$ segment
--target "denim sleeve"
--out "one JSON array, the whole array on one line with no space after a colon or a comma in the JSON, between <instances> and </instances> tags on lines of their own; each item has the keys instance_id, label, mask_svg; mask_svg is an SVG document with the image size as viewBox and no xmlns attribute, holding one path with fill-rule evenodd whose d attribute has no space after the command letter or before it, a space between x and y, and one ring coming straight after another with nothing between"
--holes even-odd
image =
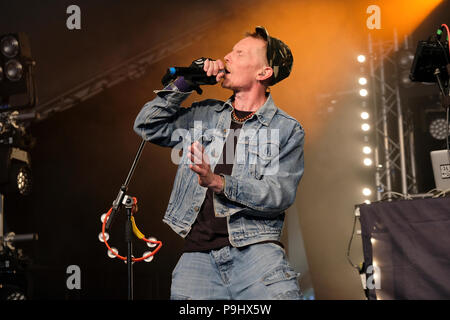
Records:
<instances>
[{"instance_id":1,"label":"denim sleeve","mask_svg":"<svg viewBox=\"0 0 450 320\"><path fill-rule=\"evenodd\" d=\"M228 175L224 175L225 181L225 188L222 196L214 195L214 203L215 211L217 216L229 216L239 211L249 215L265 217L273 217L284 211L292 205L295 199L298 185L303 175L304 169L304 131L300 126L296 126L286 144L280 149L278 169L275 174L265 175L260 179L255 179L241 178Z\"/></svg>"},{"instance_id":2,"label":"denim sleeve","mask_svg":"<svg viewBox=\"0 0 450 320\"><path fill-rule=\"evenodd\" d=\"M151 142L164 147L173 147L180 142L176 139L172 139L174 131L178 129L185 130L189 130L189 126L193 119L193 108L182 108L181 104L192 92L185 92L181 91L172 84L161 90L154 91L157 95L153 100L145 104L135 119L134 128L135 132L144 139Z\"/></svg>"}]
</instances>

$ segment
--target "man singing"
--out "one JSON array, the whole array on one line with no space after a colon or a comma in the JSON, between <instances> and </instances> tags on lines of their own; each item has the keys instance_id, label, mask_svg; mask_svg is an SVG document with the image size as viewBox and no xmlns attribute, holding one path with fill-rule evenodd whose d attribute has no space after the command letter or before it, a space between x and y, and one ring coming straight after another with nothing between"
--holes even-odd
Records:
<instances>
[{"instance_id":1,"label":"man singing","mask_svg":"<svg viewBox=\"0 0 450 320\"><path fill-rule=\"evenodd\" d=\"M269 87L288 77L292 68L293 58L289 47L278 39L270 36L264 27L257 27L253 33L247 33L224 58L224 60L198 59L193 64L201 67L212 82L196 81L188 77L178 77L162 90L156 91L156 98L144 105L136 119L134 130L146 140L159 145L183 150L169 202L163 221L185 240L183 253L172 274L171 299L262 299L301 299L302 295L297 280L298 274L290 267L280 240L285 212L294 202L298 185L304 170L303 153L304 131L300 123L276 106L269 91ZM209 99L193 103L188 109L179 106L199 85L216 83L221 81L222 87L233 91L233 95L226 101Z\"/></svg>"}]
</instances>

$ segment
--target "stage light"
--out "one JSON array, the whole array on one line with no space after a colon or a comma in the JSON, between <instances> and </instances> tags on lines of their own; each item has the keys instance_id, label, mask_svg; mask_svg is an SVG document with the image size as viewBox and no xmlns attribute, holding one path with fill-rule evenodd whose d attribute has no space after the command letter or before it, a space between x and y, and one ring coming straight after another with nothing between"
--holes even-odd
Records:
<instances>
[{"instance_id":1,"label":"stage light","mask_svg":"<svg viewBox=\"0 0 450 320\"><path fill-rule=\"evenodd\" d=\"M19 52L19 43L17 39L12 35L8 35L1 40L0 47L1 52L5 57L10 58L14 58Z\"/></svg>"},{"instance_id":2,"label":"stage light","mask_svg":"<svg viewBox=\"0 0 450 320\"><path fill-rule=\"evenodd\" d=\"M107 214L105 213L101 215L101 216L100 218L102 225L105 219Z\"/></svg>"},{"instance_id":3,"label":"stage light","mask_svg":"<svg viewBox=\"0 0 450 320\"><path fill-rule=\"evenodd\" d=\"M25 166L21 166L18 171L16 177L17 188L20 194L25 195L29 195L31 191L32 180L31 179L31 173L29 169Z\"/></svg>"},{"instance_id":4,"label":"stage light","mask_svg":"<svg viewBox=\"0 0 450 320\"><path fill-rule=\"evenodd\" d=\"M2 160L2 164L4 164L3 170L0 176L7 174L3 179L0 179L0 192L7 194L19 194L25 196L31 194L32 184L31 170L28 163L23 161L18 160L22 155L24 160L27 160L28 154L24 151L17 151L19 150L14 148L12 152L9 148L1 148L0 152ZM5 162L5 155L7 161Z\"/></svg>"},{"instance_id":5,"label":"stage light","mask_svg":"<svg viewBox=\"0 0 450 320\"><path fill-rule=\"evenodd\" d=\"M23 33L12 33L8 34L0 35L0 98L2 106L1 112L7 112L11 110L17 110L29 108L33 108L36 104L36 91L32 69L35 63L31 56L31 52L28 37Z\"/></svg>"},{"instance_id":6,"label":"stage light","mask_svg":"<svg viewBox=\"0 0 450 320\"><path fill-rule=\"evenodd\" d=\"M367 112L362 112L360 116L361 116L362 119L367 120L369 117L369 113Z\"/></svg>"},{"instance_id":7,"label":"stage light","mask_svg":"<svg viewBox=\"0 0 450 320\"><path fill-rule=\"evenodd\" d=\"M360 64L361 63L365 62L366 58L364 55L358 55L357 60Z\"/></svg>"},{"instance_id":8,"label":"stage light","mask_svg":"<svg viewBox=\"0 0 450 320\"><path fill-rule=\"evenodd\" d=\"M369 131L370 129L370 125L366 123L364 123L361 125L361 129L364 131Z\"/></svg>"},{"instance_id":9,"label":"stage light","mask_svg":"<svg viewBox=\"0 0 450 320\"><path fill-rule=\"evenodd\" d=\"M365 89L360 89L359 92L360 96L364 97L368 95L368 91Z\"/></svg>"},{"instance_id":10,"label":"stage light","mask_svg":"<svg viewBox=\"0 0 450 320\"><path fill-rule=\"evenodd\" d=\"M446 125L449 126L449 130L450 130L450 126L444 118L437 118L430 123L429 128L429 132L434 139L438 140L442 140L446 139Z\"/></svg>"},{"instance_id":11,"label":"stage light","mask_svg":"<svg viewBox=\"0 0 450 320\"><path fill-rule=\"evenodd\" d=\"M376 242L376 238L375 240L372 236L370 239L370 240L373 246Z\"/></svg>"},{"instance_id":12,"label":"stage light","mask_svg":"<svg viewBox=\"0 0 450 320\"><path fill-rule=\"evenodd\" d=\"M358 83L361 85L366 85L367 83L367 79L365 77L361 77L358 79Z\"/></svg>"},{"instance_id":13,"label":"stage light","mask_svg":"<svg viewBox=\"0 0 450 320\"><path fill-rule=\"evenodd\" d=\"M373 162L372 161L370 158L364 158L363 162L365 166L371 166Z\"/></svg>"},{"instance_id":14,"label":"stage light","mask_svg":"<svg viewBox=\"0 0 450 320\"><path fill-rule=\"evenodd\" d=\"M23 67L22 65L19 61L15 60L9 60L5 65L5 77L11 81L16 82L22 79L23 73Z\"/></svg>"},{"instance_id":15,"label":"stage light","mask_svg":"<svg viewBox=\"0 0 450 320\"><path fill-rule=\"evenodd\" d=\"M404 50L400 52L398 56L398 64L399 64L401 68L409 70L414 59L414 54L411 52L407 50Z\"/></svg>"},{"instance_id":16,"label":"stage light","mask_svg":"<svg viewBox=\"0 0 450 320\"><path fill-rule=\"evenodd\" d=\"M363 153L366 154L371 154L372 150L369 146L364 146L363 149Z\"/></svg>"},{"instance_id":17,"label":"stage light","mask_svg":"<svg viewBox=\"0 0 450 320\"><path fill-rule=\"evenodd\" d=\"M363 188L362 193L364 196L370 196L372 193L372 191L368 188Z\"/></svg>"},{"instance_id":18,"label":"stage light","mask_svg":"<svg viewBox=\"0 0 450 320\"><path fill-rule=\"evenodd\" d=\"M371 204L371 201L366 199L365 201L364 199L364 203L367 204Z\"/></svg>"}]
</instances>

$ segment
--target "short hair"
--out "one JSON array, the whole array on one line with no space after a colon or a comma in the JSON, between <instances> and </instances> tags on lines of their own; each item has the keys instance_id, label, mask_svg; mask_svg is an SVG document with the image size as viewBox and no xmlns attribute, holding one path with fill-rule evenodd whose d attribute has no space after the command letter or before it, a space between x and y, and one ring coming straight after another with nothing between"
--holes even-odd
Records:
<instances>
[{"instance_id":1,"label":"short hair","mask_svg":"<svg viewBox=\"0 0 450 320\"><path fill-rule=\"evenodd\" d=\"M257 39L263 40L265 44L266 52L266 59L268 63L267 53L268 43L268 42L260 33L254 32L246 32L245 35L247 37L251 37ZM264 80L263 83L266 87L270 86L274 76L273 75L268 79Z\"/></svg>"},{"instance_id":2,"label":"short hair","mask_svg":"<svg viewBox=\"0 0 450 320\"><path fill-rule=\"evenodd\" d=\"M254 31L255 32L246 32L245 35L246 37L250 37L259 39L263 40L266 44L267 46L267 39L264 38L261 34Z\"/></svg>"}]
</instances>

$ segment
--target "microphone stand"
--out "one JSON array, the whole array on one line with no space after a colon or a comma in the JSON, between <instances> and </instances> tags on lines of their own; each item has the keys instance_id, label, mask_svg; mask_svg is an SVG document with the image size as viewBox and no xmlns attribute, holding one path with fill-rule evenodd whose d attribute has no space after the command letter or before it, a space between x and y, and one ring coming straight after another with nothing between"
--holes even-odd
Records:
<instances>
[{"instance_id":1,"label":"microphone stand","mask_svg":"<svg viewBox=\"0 0 450 320\"><path fill-rule=\"evenodd\" d=\"M126 195L127 190L132 177L143 150L146 141L143 139L140 144L137 152L124 184L121 186L117 196L113 203L113 207L110 215L105 225L105 232L108 231L112 224L116 213L120 210L122 205L124 205L126 209L127 215L127 220L125 226L125 240L127 244L127 257L126 264L127 262L128 288L128 300L134 300L133 281L133 266L132 257L133 245L132 238L133 240L132 219L132 210L133 202L132 197Z\"/></svg>"}]
</instances>

